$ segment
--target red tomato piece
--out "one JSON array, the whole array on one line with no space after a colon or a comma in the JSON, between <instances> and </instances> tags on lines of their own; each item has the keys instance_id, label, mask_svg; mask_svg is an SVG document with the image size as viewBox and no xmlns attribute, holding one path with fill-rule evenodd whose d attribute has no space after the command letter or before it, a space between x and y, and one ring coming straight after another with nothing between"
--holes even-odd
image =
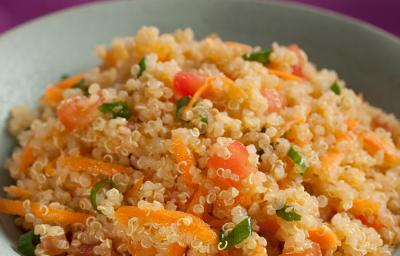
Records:
<instances>
[{"instance_id":1,"label":"red tomato piece","mask_svg":"<svg viewBox=\"0 0 400 256\"><path fill-rule=\"evenodd\" d=\"M183 72L179 72L174 76L173 87L175 94L178 98L184 96L193 96L196 91L205 83L207 78L201 75L189 72L185 72L181 71Z\"/></svg>"},{"instance_id":2,"label":"red tomato piece","mask_svg":"<svg viewBox=\"0 0 400 256\"><path fill-rule=\"evenodd\" d=\"M268 112L277 112L281 110L286 107L287 102L285 97L275 89L273 89L267 88L263 90L262 93L266 98L268 102Z\"/></svg>"},{"instance_id":3,"label":"red tomato piece","mask_svg":"<svg viewBox=\"0 0 400 256\"><path fill-rule=\"evenodd\" d=\"M103 100L100 98L94 102L90 102L91 99L87 98L78 98L78 97L62 102L57 111L58 117L61 122L68 131L72 131L78 129L84 128L90 125L100 114L98 107L102 104Z\"/></svg>"},{"instance_id":4,"label":"red tomato piece","mask_svg":"<svg viewBox=\"0 0 400 256\"><path fill-rule=\"evenodd\" d=\"M248 160L249 154L246 148L240 141L235 141L228 146L228 150L230 151L231 155L228 159L225 159L215 155L210 158L208 162L208 168L216 170L219 168L227 169L231 169L231 174L236 174L239 178L238 182L229 178L224 178L217 175L215 179L218 185L229 186L233 186L237 187L240 183L240 180L246 177L250 174L256 171L255 166L250 165Z\"/></svg>"}]
</instances>

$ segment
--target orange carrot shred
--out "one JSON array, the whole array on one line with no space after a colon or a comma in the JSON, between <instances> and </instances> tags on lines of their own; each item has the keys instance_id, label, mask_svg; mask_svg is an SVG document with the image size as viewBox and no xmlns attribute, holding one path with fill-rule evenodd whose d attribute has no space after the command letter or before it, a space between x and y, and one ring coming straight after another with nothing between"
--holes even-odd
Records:
<instances>
[{"instance_id":1,"label":"orange carrot shred","mask_svg":"<svg viewBox=\"0 0 400 256\"><path fill-rule=\"evenodd\" d=\"M13 185L13 186L4 187L4 191L8 193L9 195L13 197L30 198L33 194L33 192L24 188L18 187Z\"/></svg>"},{"instance_id":2,"label":"orange carrot shred","mask_svg":"<svg viewBox=\"0 0 400 256\"><path fill-rule=\"evenodd\" d=\"M102 161L84 157L78 156L61 156L58 160L58 164L62 167L66 167L73 171L80 171L84 172L101 174L110 177L115 174L118 173L131 174L133 170L132 168L118 164L107 163Z\"/></svg>"},{"instance_id":3,"label":"orange carrot shred","mask_svg":"<svg viewBox=\"0 0 400 256\"><path fill-rule=\"evenodd\" d=\"M43 94L42 103L47 104L45 105L55 104L59 102L63 99L63 91L66 89L70 88L76 84L81 80L84 78L84 74L77 74L77 75L70 77L55 84L47 88L44 95Z\"/></svg>"},{"instance_id":4,"label":"orange carrot shred","mask_svg":"<svg viewBox=\"0 0 400 256\"><path fill-rule=\"evenodd\" d=\"M133 217L136 217L146 222L151 222L156 223L162 225L170 225L176 223L178 224L177 227L178 234L185 236L190 235L198 239L207 244L217 244L217 235L204 221L197 217L193 215L186 213L178 211L166 210L162 209L158 210L141 209L135 206L122 206L116 210L115 215L117 222L126 226L128 225L128 221ZM184 218L191 221L187 223L182 223Z\"/></svg>"},{"instance_id":5,"label":"orange carrot shred","mask_svg":"<svg viewBox=\"0 0 400 256\"><path fill-rule=\"evenodd\" d=\"M300 81L304 80L302 78L288 73L280 70L268 68L269 73L273 75L275 75L285 80Z\"/></svg>"},{"instance_id":6,"label":"orange carrot shred","mask_svg":"<svg viewBox=\"0 0 400 256\"><path fill-rule=\"evenodd\" d=\"M335 233L329 228L328 227L320 226L322 227L313 228L308 231L309 235L309 239L314 242L319 244L320 247L323 251L328 249L335 248L338 244L338 240Z\"/></svg>"},{"instance_id":7,"label":"orange carrot shred","mask_svg":"<svg viewBox=\"0 0 400 256\"><path fill-rule=\"evenodd\" d=\"M166 253L165 256L181 256L185 255L186 247L183 247L178 244L178 243L174 243L170 245L169 245Z\"/></svg>"},{"instance_id":8,"label":"orange carrot shred","mask_svg":"<svg viewBox=\"0 0 400 256\"><path fill-rule=\"evenodd\" d=\"M60 224L68 225L69 224L80 223L85 224L87 218L91 216L87 214L65 209L59 209L47 207L48 211L38 203L32 202L30 204L31 213L35 216L40 219L45 223ZM25 216L25 211L23 205L23 201L15 200L4 199L0 198L0 212L3 213L12 215Z\"/></svg>"},{"instance_id":9,"label":"orange carrot shred","mask_svg":"<svg viewBox=\"0 0 400 256\"><path fill-rule=\"evenodd\" d=\"M200 204L200 199L203 195L204 198L207 194L207 190L205 188L201 187L199 187L193 196L187 210L187 212L196 216L200 218L202 218L205 212L204 210L202 213L195 213L194 208L197 204Z\"/></svg>"},{"instance_id":10,"label":"orange carrot shred","mask_svg":"<svg viewBox=\"0 0 400 256\"><path fill-rule=\"evenodd\" d=\"M183 176L184 176L184 180L187 185L191 185L193 184L192 177L190 173L190 169L194 164L194 158L190 150L185 144L180 136L176 134L173 134L172 139L172 150L175 160L178 165Z\"/></svg>"},{"instance_id":11,"label":"orange carrot shred","mask_svg":"<svg viewBox=\"0 0 400 256\"><path fill-rule=\"evenodd\" d=\"M20 154L20 169L25 173L31 165L35 162L36 158L36 157L32 148L28 143L22 150Z\"/></svg>"}]
</instances>

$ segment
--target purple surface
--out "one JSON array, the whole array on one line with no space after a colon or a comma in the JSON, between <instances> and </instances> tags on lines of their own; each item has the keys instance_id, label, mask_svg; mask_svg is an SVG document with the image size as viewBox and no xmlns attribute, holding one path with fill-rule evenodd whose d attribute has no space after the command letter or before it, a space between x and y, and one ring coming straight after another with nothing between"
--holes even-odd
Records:
<instances>
[{"instance_id":1,"label":"purple surface","mask_svg":"<svg viewBox=\"0 0 400 256\"><path fill-rule=\"evenodd\" d=\"M400 37L400 0L289 0L291 1L304 3L328 9L354 17L366 21ZM100 0L0 0L0 33L29 20L48 13L68 7L91 2L102 1Z\"/></svg>"}]
</instances>

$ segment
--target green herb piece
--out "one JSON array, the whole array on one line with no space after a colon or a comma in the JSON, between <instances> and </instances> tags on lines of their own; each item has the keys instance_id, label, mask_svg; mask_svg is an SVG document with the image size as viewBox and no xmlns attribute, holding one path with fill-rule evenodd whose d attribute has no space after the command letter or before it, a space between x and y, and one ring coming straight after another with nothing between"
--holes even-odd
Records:
<instances>
[{"instance_id":1,"label":"green herb piece","mask_svg":"<svg viewBox=\"0 0 400 256\"><path fill-rule=\"evenodd\" d=\"M85 81L86 80L82 79L74 85L71 87L74 88L81 89L83 93L85 96L89 96L89 91L88 91L89 89L87 85L86 86Z\"/></svg>"},{"instance_id":2,"label":"green herb piece","mask_svg":"<svg viewBox=\"0 0 400 256\"><path fill-rule=\"evenodd\" d=\"M250 53L243 55L243 59L249 61L255 61L263 64L267 64L270 62L269 58L272 51L271 49L266 49L256 52Z\"/></svg>"},{"instance_id":3,"label":"green herb piece","mask_svg":"<svg viewBox=\"0 0 400 256\"><path fill-rule=\"evenodd\" d=\"M220 241L223 245L222 248L227 249L236 245L240 243L246 239L251 236L252 232L251 227L251 218L249 217L238 223L226 236L222 231L220 234Z\"/></svg>"},{"instance_id":4,"label":"green herb piece","mask_svg":"<svg viewBox=\"0 0 400 256\"><path fill-rule=\"evenodd\" d=\"M303 174L307 172L308 168L308 167L303 158L293 147L291 147L288 152L288 157L293 161L296 166L297 169L300 174Z\"/></svg>"},{"instance_id":5,"label":"green herb piece","mask_svg":"<svg viewBox=\"0 0 400 256\"><path fill-rule=\"evenodd\" d=\"M117 188L117 186L115 182L110 179L104 179L95 184L90 193L90 199L93 209L94 209L100 213L102 213L98 210L97 205L97 194L100 189L107 185L109 185L113 187L113 188Z\"/></svg>"},{"instance_id":6,"label":"green herb piece","mask_svg":"<svg viewBox=\"0 0 400 256\"><path fill-rule=\"evenodd\" d=\"M137 77L139 78L146 69L146 62L145 55L139 62L138 64L140 69Z\"/></svg>"},{"instance_id":7,"label":"green herb piece","mask_svg":"<svg viewBox=\"0 0 400 256\"><path fill-rule=\"evenodd\" d=\"M206 124L208 124L208 116L202 116L200 119L200 121Z\"/></svg>"},{"instance_id":8,"label":"green herb piece","mask_svg":"<svg viewBox=\"0 0 400 256\"><path fill-rule=\"evenodd\" d=\"M331 91L333 91L336 95L340 95L341 93L341 89L338 83L337 82L336 80L330 87Z\"/></svg>"},{"instance_id":9,"label":"green herb piece","mask_svg":"<svg viewBox=\"0 0 400 256\"><path fill-rule=\"evenodd\" d=\"M40 236L33 234L35 233L31 230L23 234L19 237L18 242L17 248L18 252L22 254L24 256L35 256L35 253L34 253L36 245L39 244L40 240Z\"/></svg>"},{"instance_id":10,"label":"green herb piece","mask_svg":"<svg viewBox=\"0 0 400 256\"><path fill-rule=\"evenodd\" d=\"M186 96L183 97L176 101L176 115L179 120L182 120L182 112L185 106L190 102L191 98L192 97Z\"/></svg>"},{"instance_id":11,"label":"green herb piece","mask_svg":"<svg viewBox=\"0 0 400 256\"><path fill-rule=\"evenodd\" d=\"M276 210L276 214L283 219L287 221L300 221L302 216L295 212L295 211L292 207L291 211L287 211L287 208L288 210L289 206L285 205L280 209Z\"/></svg>"},{"instance_id":12,"label":"green herb piece","mask_svg":"<svg viewBox=\"0 0 400 256\"><path fill-rule=\"evenodd\" d=\"M68 74L63 74L60 76L60 80L64 80L70 77L69 76Z\"/></svg>"},{"instance_id":13,"label":"green herb piece","mask_svg":"<svg viewBox=\"0 0 400 256\"><path fill-rule=\"evenodd\" d=\"M112 118L120 117L128 119L132 114L132 112L126 102L112 102L110 103L104 103L101 105L100 105L98 109L103 113L111 115Z\"/></svg>"}]
</instances>

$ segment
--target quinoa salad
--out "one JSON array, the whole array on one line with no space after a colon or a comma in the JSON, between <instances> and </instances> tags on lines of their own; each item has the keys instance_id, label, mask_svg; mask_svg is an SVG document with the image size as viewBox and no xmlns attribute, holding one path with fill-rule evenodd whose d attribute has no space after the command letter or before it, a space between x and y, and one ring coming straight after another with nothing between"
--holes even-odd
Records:
<instances>
[{"instance_id":1,"label":"quinoa salad","mask_svg":"<svg viewBox=\"0 0 400 256\"><path fill-rule=\"evenodd\" d=\"M15 223L23 232L16 245L20 255L96 255L181 256L186 255L251 256L274 255L291 256L390 255L400 242L400 122L393 116L371 106L345 84L334 71L318 67L308 60L306 53L297 44L255 47L234 41L225 41L213 34L197 42L191 29L178 30L171 34L161 34L156 27L142 27L134 37L114 38L110 47L98 46L95 51L101 61L98 66L78 74L64 75L45 89L35 110L19 105L10 111L9 132L18 139L18 146L5 164L15 184L3 188L8 198L0 198L0 213L16 216Z\"/></svg>"}]
</instances>

